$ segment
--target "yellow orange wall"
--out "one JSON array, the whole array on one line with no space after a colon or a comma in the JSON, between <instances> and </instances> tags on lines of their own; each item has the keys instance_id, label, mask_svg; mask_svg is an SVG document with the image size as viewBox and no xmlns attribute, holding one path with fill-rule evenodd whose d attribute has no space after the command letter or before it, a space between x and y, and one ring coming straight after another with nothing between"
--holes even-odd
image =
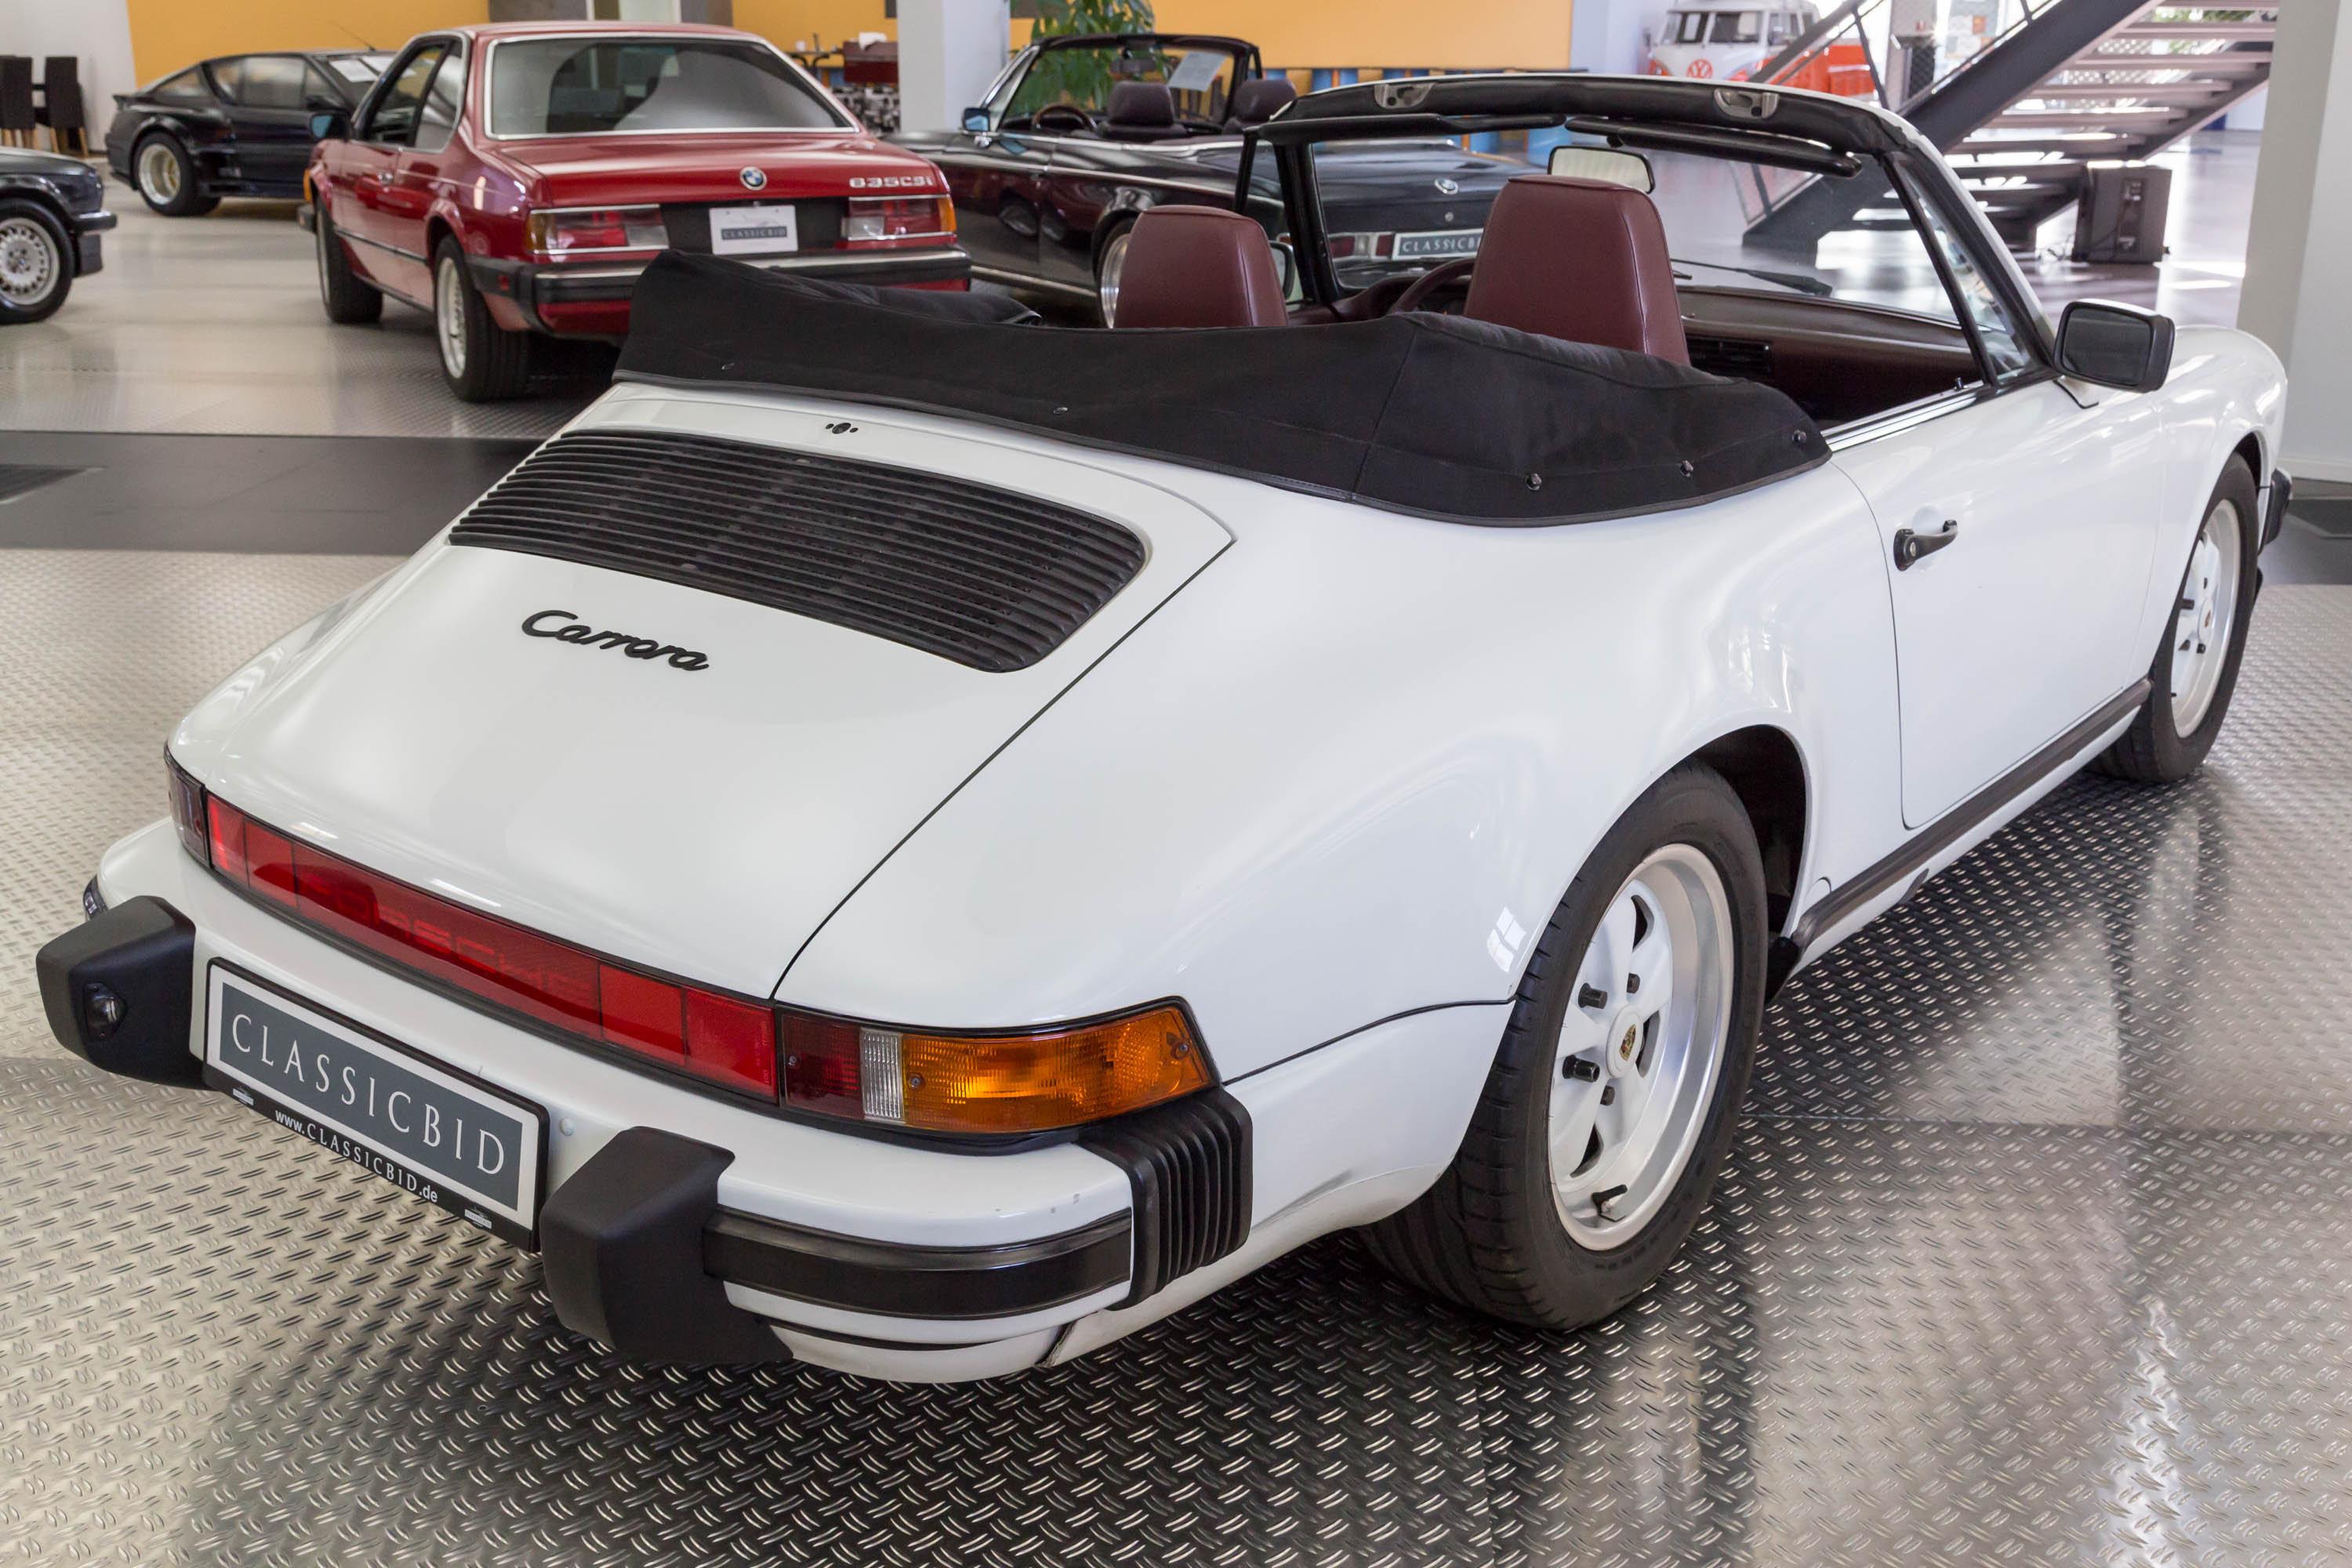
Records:
<instances>
[{"instance_id":1,"label":"yellow orange wall","mask_svg":"<svg viewBox=\"0 0 2352 1568\"><path fill-rule=\"evenodd\" d=\"M195 60L236 52L291 48L394 47L417 33L436 27L488 21L488 0L127 0L136 76L142 83Z\"/></svg>"},{"instance_id":2,"label":"yellow orange wall","mask_svg":"<svg viewBox=\"0 0 2352 1568\"><path fill-rule=\"evenodd\" d=\"M1486 0L1457 8L1424 0L1287 0L1274 5L1263 0L1160 0L1155 7L1156 25L1164 30L1229 34L1258 43L1270 67L1465 68L1504 66L1563 68L1568 65L1571 0ZM733 0L734 25L761 34L788 49L803 40L830 47L870 30L896 37L896 23L885 18L883 0ZM1015 45L1026 42L1031 24L1016 19L1011 33Z\"/></svg>"}]
</instances>

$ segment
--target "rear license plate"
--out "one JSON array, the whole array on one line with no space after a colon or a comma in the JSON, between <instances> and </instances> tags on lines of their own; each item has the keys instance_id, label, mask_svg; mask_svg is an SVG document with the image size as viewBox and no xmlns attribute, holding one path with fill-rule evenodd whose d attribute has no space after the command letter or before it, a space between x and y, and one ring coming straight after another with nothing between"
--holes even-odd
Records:
<instances>
[{"instance_id":1,"label":"rear license plate","mask_svg":"<svg viewBox=\"0 0 2352 1568\"><path fill-rule=\"evenodd\" d=\"M713 206L709 212L711 249L714 256L787 253L798 250L797 211L789 205Z\"/></svg>"},{"instance_id":2,"label":"rear license plate","mask_svg":"<svg viewBox=\"0 0 2352 1568\"><path fill-rule=\"evenodd\" d=\"M1450 258L1474 256L1478 250L1482 229L1401 233L1397 236L1393 255L1399 258Z\"/></svg>"},{"instance_id":3,"label":"rear license plate","mask_svg":"<svg viewBox=\"0 0 2352 1568\"><path fill-rule=\"evenodd\" d=\"M209 967L205 1052L206 1079L254 1110L402 1188L519 1245L535 1246L547 1122L543 1109L504 1093L334 1015L320 1010L215 960Z\"/></svg>"}]
</instances>

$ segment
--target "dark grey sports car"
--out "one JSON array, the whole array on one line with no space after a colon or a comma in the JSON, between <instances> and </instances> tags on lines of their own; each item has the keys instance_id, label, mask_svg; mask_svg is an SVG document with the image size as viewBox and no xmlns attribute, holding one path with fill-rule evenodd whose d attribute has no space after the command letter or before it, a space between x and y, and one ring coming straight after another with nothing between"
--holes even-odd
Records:
<instances>
[{"instance_id":1,"label":"dark grey sports car","mask_svg":"<svg viewBox=\"0 0 2352 1568\"><path fill-rule=\"evenodd\" d=\"M164 216L199 216L214 209L223 196L299 197L312 144L311 114L321 110L350 111L373 84L392 58L382 51L256 53L220 58L185 68L131 94L117 94L118 111L104 140L113 174L132 184L152 209Z\"/></svg>"},{"instance_id":2,"label":"dark grey sports car","mask_svg":"<svg viewBox=\"0 0 2352 1568\"><path fill-rule=\"evenodd\" d=\"M83 161L54 153L0 148L0 326L46 320L63 304L76 277L98 271L102 264L100 234L115 226L115 216L104 209L102 178Z\"/></svg>"},{"instance_id":3,"label":"dark grey sports car","mask_svg":"<svg viewBox=\"0 0 2352 1568\"><path fill-rule=\"evenodd\" d=\"M975 278L1097 303L1106 321L1115 317L1127 233L1138 214L1160 204L1234 206L1244 132L1276 115L1296 95L1287 79L1265 75L1256 46L1236 37L1138 32L1043 39L1016 55L956 132L904 133L894 139L932 159L946 172ZM1329 237L1334 267L1362 280L1475 254L1487 208L1507 177L1528 166L1466 152L1457 142L1433 140L1329 144L1319 156L1317 174L1326 218L1347 227ZM1279 241L1287 230L1271 163L1255 169L1247 210Z\"/></svg>"}]
</instances>

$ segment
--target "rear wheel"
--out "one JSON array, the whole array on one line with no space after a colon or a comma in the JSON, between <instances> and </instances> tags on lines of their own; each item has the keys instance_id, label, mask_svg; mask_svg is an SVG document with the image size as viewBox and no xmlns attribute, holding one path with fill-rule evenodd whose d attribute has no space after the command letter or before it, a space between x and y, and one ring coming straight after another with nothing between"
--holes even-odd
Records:
<instances>
[{"instance_id":1,"label":"rear wheel","mask_svg":"<svg viewBox=\"0 0 2352 1568\"><path fill-rule=\"evenodd\" d=\"M463 253L454 239L444 238L436 254L434 310L436 340L446 380L460 400L470 402L492 401L517 395L526 388L530 374L532 342L529 331L509 331L499 326L468 278Z\"/></svg>"},{"instance_id":2,"label":"rear wheel","mask_svg":"<svg viewBox=\"0 0 2352 1568\"><path fill-rule=\"evenodd\" d=\"M383 294L359 276L330 219L323 197L315 203L315 233L320 292L324 311L331 321L341 324L357 324L375 321L382 316Z\"/></svg>"},{"instance_id":3,"label":"rear wheel","mask_svg":"<svg viewBox=\"0 0 2352 1568\"><path fill-rule=\"evenodd\" d=\"M2173 782L2195 773L2216 740L2234 690L2250 623L2259 539L2258 494L2252 474L2241 458L2231 457L2216 483L2150 670L2151 695L2131 726L2094 764L2102 773L2145 782Z\"/></svg>"},{"instance_id":4,"label":"rear wheel","mask_svg":"<svg viewBox=\"0 0 2352 1568\"><path fill-rule=\"evenodd\" d=\"M218 206L218 198L202 194L193 158L184 146L173 135L159 132L140 142L132 156L135 184L145 203L160 215L173 216L203 216Z\"/></svg>"},{"instance_id":5,"label":"rear wheel","mask_svg":"<svg viewBox=\"0 0 2352 1568\"><path fill-rule=\"evenodd\" d=\"M1131 238L1132 225L1131 220L1119 226L1099 248L1096 262L1098 309L1105 327L1116 326L1116 317L1125 260Z\"/></svg>"},{"instance_id":6,"label":"rear wheel","mask_svg":"<svg viewBox=\"0 0 2352 1568\"><path fill-rule=\"evenodd\" d=\"M1642 797L1595 849L1537 944L1485 1090L1454 1163L1426 1195L1370 1231L1370 1248L1394 1272L1433 1292L1506 1320L1559 1329L1581 1327L1613 1313L1657 1278L1696 1224L1728 1145L1753 1053L1762 1005L1765 893L1759 853L1746 812L1730 786L1714 771L1693 763L1675 770Z\"/></svg>"},{"instance_id":7,"label":"rear wheel","mask_svg":"<svg viewBox=\"0 0 2352 1568\"><path fill-rule=\"evenodd\" d=\"M21 324L40 321L55 313L67 299L74 276L73 254L63 225L50 211L29 200L0 200L0 324Z\"/></svg>"}]
</instances>

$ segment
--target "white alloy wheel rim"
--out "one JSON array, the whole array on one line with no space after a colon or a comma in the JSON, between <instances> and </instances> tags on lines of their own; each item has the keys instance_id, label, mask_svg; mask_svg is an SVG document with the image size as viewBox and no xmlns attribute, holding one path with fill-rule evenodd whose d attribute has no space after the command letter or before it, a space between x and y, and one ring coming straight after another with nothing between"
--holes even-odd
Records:
<instances>
[{"instance_id":1,"label":"white alloy wheel rim","mask_svg":"<svg viewBox=\"0 0 2352 1568\"><path fill-rule=\"evenodd\" d=\"M441 355L446 372L452 379L463 378L467 364L465 284L457 260L453 257L443 257L436 273L436 316Z\"/></svg>"},{"instance_id":2,"label":"white alloy wheel rim","mask_svg":"<svg viewBox=\"0 0 2352 1568\"><path fill-rule=\"evenodd\" d=\"M1620 1247L1641 1234L1675 1190L1695 1150L1713 1100L1728 1035L1734 977L1734 926L1728 896L1715 865L1695 847L1678 844L1660 848L1642 863L1612 900L1581 960L1553 1058L1549 1121L1549 1166L1557 1210L1573 1242L1592 1251Z\"/></svg>"},{"instance_id":3,"label":"white alloy wheel rim","mask_svg":"<svg viewBox=\"0 0 2352 1568\"><path fill-rule=\"evenodd\" d=\"M52 295L63 275L63 259L53 236L37 221L21 216L0 221L0 294L13 306L28 309L40 305Z\"/></svg>"},{"instance_id":4,"label":"white alloy wheel rim","mask_svg":"<svg viewBox=\"0 0 2352 1568\"><path fill-rule=\"evenodd\" d=\"M2204 722L2220 684L2233 628L2241 570L2242 524L2236 502L2226 499L2217 501L2205 520L2198 538L2178 604L2173 632L2169 686L2173 723L2178 735L2186 739Z\"/></svg>"},{"instance_id":5,"label":"white alloy wheel rim","mask_svg":"<svg viewBox=\"0 0 2352 1568\"><path fill-rule=\"evenodd\" d=\"M141 153L139 160L139 180L141 190L150 202L158 205L169 205L180 195L182 187L181 171L178 160L169 144L159 141L149 143Z\"/></svg>"},{"instance_id":6,"label":"white alloy wheel rim","mask_svg":"<svg viewBox=\"0 0 2352 1568\"><path fill-rule=\"evenodd\" d=\"M1104 253L1098 283L1099 307L1106 326L1115 326L1124 259L1132 231L1122 231L1110 241Z\"/></svg>"}]
</instances>

